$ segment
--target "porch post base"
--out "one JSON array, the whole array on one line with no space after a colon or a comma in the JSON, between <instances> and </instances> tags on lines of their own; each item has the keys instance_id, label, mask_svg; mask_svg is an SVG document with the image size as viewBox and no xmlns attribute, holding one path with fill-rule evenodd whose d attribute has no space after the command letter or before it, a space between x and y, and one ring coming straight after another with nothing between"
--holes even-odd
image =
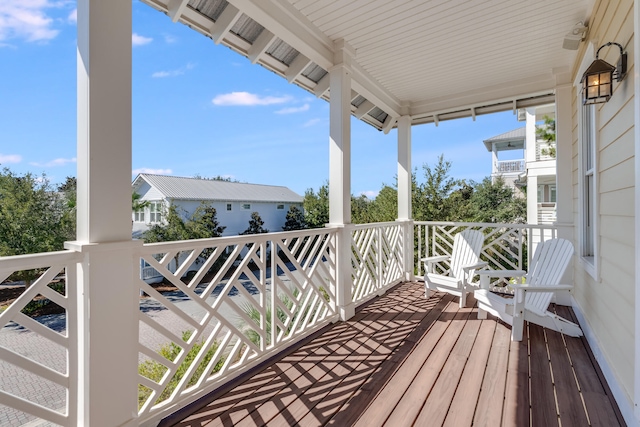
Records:
<instances>
[{"instance_id":1,"label":"porch post base","mask_svg":"<svg viewBox=\"0 0 640 427\"><path fill-rule=\"evenodd\" d=\"M353 303L347 304L349 305L338 307L338 309L341 322L342 321L346 321L355 316L355 304Z\"/></svg>"}]
</instances>

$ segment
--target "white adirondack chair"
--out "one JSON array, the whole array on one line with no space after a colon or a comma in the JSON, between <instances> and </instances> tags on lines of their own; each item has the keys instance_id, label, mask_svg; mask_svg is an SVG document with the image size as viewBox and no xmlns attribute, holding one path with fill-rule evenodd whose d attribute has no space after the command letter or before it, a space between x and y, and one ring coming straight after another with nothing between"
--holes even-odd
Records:
<instances>
[{"instance_id":1,"label":"white adirondack chair","mask_svg":"<svg viewBox=\"0 0 640 427\"><path fill-rule=\"evenodd\" d=\"M574 337L582 336L582 330L578 325L547 310L555 291L570 291L573 286L559 283L569 263L574 251L573 246L570 241L558 238L545 241L538 245L526 276L522 270L484 270L477 273L481 276L481 289L475 291L474 295L478 303L478 319L485 319L488 311L512 326L512 341L522 341L525 320L562 333ZM525 276L525 284L510 285L516 290L513 298L506 298L495 293L489 292L489 277L520 277Z\"/></svg>"},{"instance_id":2,"label":"white adirondack chair","mask_svg":"<svg viewBox=\"0 0 640 427\"><path fill-rule=\"evenodd\" d=\"M429 298L430 290L447 292L454 295L459 296L461 308L466 306L467 294L473 291L471 287L471 282L476 270L488 265L488 263L479 261L480 254L484 240L484 236L482 232L471 229L466 229L455 236L451 255L433 256L421 259L425 264L425 296ZM434 268L435 264L448 260L450 263L450 269L443 274L436 274Z\"/></svg>"}]
</instances>

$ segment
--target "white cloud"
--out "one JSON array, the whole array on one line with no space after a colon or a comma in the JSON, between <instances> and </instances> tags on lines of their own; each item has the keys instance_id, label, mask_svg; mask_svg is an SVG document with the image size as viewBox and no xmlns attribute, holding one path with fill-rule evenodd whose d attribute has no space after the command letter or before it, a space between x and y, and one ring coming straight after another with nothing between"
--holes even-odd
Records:
<instances>
[{"instance_id":1,"label":"white cloud","mask_svg":"<svg viewBox=\"0 0 640 427\"><path fill-rule=\"evenodd\" d=\"M281 109L275 112L277 114L290 114L308 111L310 107L309 104L305 104L299 107L290 107Z\"/></svg>"},{"instance_id":2,"label":"white cloud","mask_svg":"<svg viewBox=\"0 0 640 427\"><path fill-rule=\"evenodd\" d=\"M174 36L169 34L165 34L163 35L165 43L170 44L176 43L178 41L177 37Z\"/></svg>"},{"instance_id":3,"label":"white cloud","mask_svg":"<svg viewBox=\"0 0 640 427\"><path fill-rule=\"evenodd\" d=\"M133 175L137 175L143 173L149 174L164 175L168 175L172 173L172 169L164 169L142 168L137 168L139 169L134 169L132 172Z\"/></svg>"},{"instance_id":4,"label":"white cloud","mask_svg":"<svg viewBox=\"0 0 640 427\"><path fill-rule=\"evenodd\" d=\"M290 101L292 97L286 96L279 97L267 96L262 96L246 92L230 92L232 93L218 95L212 99L212 104L220 106L254 106L259 105L263 106L267 105L280 104Z\"/></svg>"},{"instance_id":5,"label":"white cloud","mask_svg":"<svg viewBox=\"0 0 640 427\"><path fill-rule=\"evenodd\" d=\"M67 18L70 23L77 23L77 8L76 8L69 14L68 18Z\"/></svg>"},{"instance_id":6,"label":"white cloud","mask_svg":"<svg viewBox=\"0 0 640 427\"><path fill-rule=\"evenodd\" d=\"M0 153L0 164L15 163L19 163L22 161L22 157L19 155L4 155Z\"/></svg>"},{"instance_id":7,"label":"white cloud","mask_svg":"<svg viewBox=\"0 0 640 427\"><path fill-rule=\"evenodd\" d=\"M139 35L136 33L132 33L132 45L135 46L140 46L148 44L152 42L153 40L152 38Z\"/></svg>"},{"instance_id":8,"label":"white cloud","mask_svg":"<svg viewBox=\"0 0 640 427\"><path fill-rule=\"evenodd\" d=\"M70 163L76 163L77 159L75 157L73 158L68 158L70 159L63 158L59 158L43 163L34 162L30 162L30 165L40 167L53 167L64 166Z\"/></svg>"},{"instance_id":9,"label":"white cloud","mask_svg":"<svg viewBox=\"0 0 640 427\"><path fill-rule=\"evenodd\" d=\"M46 9L59 8L64 6L66 2L52 2L48 0L31 0L9 1L5 0L0 3L0 42L11 39L23 39L29 42L44 42L53 39L59 34L59 30L53 28L54 19L46 14Z\"/></svg>"},{"instance_id":10,"label":"white cloud","mask_svg":"<svg viewBox=\"0 0 640 427\"><path fill-rule=\"evenodd\" d=\"M152 76L154 78L159 78L174 77L185 74L185 72L195 67L195 64L191 63L189 63L184 67L182 67L178 69L173 70L159 71L153 73Z\"/></svg>"}]
</instances>

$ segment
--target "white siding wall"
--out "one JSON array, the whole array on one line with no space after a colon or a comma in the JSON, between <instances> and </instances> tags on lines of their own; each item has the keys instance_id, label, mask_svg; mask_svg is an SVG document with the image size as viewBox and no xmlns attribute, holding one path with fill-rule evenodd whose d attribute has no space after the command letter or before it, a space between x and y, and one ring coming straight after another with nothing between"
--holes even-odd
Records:
<instances>
[{"instance_id":1,"label":"white siding wall","mask_svg":"<svg viewBox=\"0 0 640 427\"><path fill-rule=\"evenodd\" d=\"M599 224L597 243L599 247L599 256L596 261L599 268L599 277L595 278L588 274L580 261L575 263L575 298L598 342L600 348L630 404L633 405L635 335L634 324L635 315L634 300L635 296L634 235L634 111L633 88L634 57L629 55L629 66L627 78L622 83L615 83L613 96L608 103L596 105L596 148L598 180L597 217ZM589 38L582 46L574 69L576 76L584 53L591 40L601 45L609 41L620 43L629 53L633 53L633 0L602 0L596 2L590 23ZM578 91L574 89L573 144L573 204L575 231L575 245L579 259L580 237L579 159L578 112L581 106L578 100ZM600 58L614 65L619 57L619 49L602 50Z\"/></svg>"},{"instance_id":2,"label":"white siding wall","mask_svg":"<svg viewBox=\"0 0 640 427\"><path fill-rule=\"evenodd\" d=\"M258 212L264 222L263 227L271 232L281 232L286 220L286 215L291 205L297 205L302 211L302 204L261 202L250 202L252 201L240 202L235 201L233 202L213 202L209 203L216 209L217 218L220 226L226 227L222 236L237 235L248 228L252 212ZM177 206L179 211L186 218L192 215L202 202L194 201L175 200L173 203ZM143 196L143 200L158 200L161 196L155 189L151 188L146 184L138 190ZM134 229L146 230L148 227L141 227L137 224L134 224ZM250 204L250 209L247 210L242 208L242 204ZM232 203L232 211L227 211L227 203ZM277 209L277 205L284 205L284 209ZM147 222L149 217L147 212Z\"/></svg>"}]
</instances>

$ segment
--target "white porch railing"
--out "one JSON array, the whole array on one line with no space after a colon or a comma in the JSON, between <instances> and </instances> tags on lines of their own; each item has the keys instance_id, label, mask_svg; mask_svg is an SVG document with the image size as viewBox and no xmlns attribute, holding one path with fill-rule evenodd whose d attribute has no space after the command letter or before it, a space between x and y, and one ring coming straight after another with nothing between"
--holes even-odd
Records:
<instances>
[{"instance_id":1,"label":"white porch railing","mask_svg":"<svg viewBox=\"0 0 640 427\"><path fill-rule=\"evenodd\" d=\"M163 418L194 401L338 318L337 295L340 290L336 288L339 260L352 267L348 302L362 304L410 275L410 252L412 247L416 258L429 254L450 253L454 234L467 227L482 229L487 237L482 256L495 268L524 268L536 242L556 236L554 227L524 225L415 222L349 225L344 235L351 237L350 254L340 258L337 250L340 231L334 228L141 245L132 260L136 272L133 284L145 294L139 299L138 386L138 425L155 425ZM4 374L0 380L0 399L6 410L65 426L78 425L79 371L90 355L84 353L78 334L82 290L77 289L77 265L88 268L81 253L65 251L52 253L0 258L0 279L5 279L17 271L39 269L40 276L30 288L0 315L3 327L0 334L0 373L10 373L11 369L19 371L22 384L15 384ZM39 294L63 308L62 326L49 327L49 319L30 317L23 313L25 306ZM144 262L159 272L177 291L160 293L143 281L137 271ZM29 384L50 385L47 397L29 394ZM64 296L52 289L52 284L62 273L66 276ZM35 335L37 350L26 349L21 340Z\"/></svg>"},{"instance_id":2,"label":"white porch railing","mask_svg":"<svg viewBox=\"0 0 640 427\"><path fill-rule=\"evenodd\" d=\"M79 370L78 351L79 339L78 332L79 322L76 266L82 255L71 251L56 252L0 258L0 284L14 273L25 273L38 277L9 307L0 314L0 402L13 412L14 419L19 420L18 411L49 422L65 426L78 426L77 413L78 374ZM35 318L28 315L34 305L39 306L45 299L61 308L64 313L54 322L42 317ZM20 337L25 331L30 331L29 337ZM59 277L64 277L65 281L59 282ZM6 425L4 419L0 424Z\"/></svg>"},{"instance_id":3,"label":"white porch railing","mask_svg":"<svg viewBox=\"0 0 640 427\"><path fill-rule=\"evenodd\" d=\"M503 174L508 173L519 173L525 171L525 160L509 160L507 161L500 161L496 162L495 169L495 173Z\"/></svg>"},{"instance_id":4,"label":"white porch railing","mask_svg":"<svg viewBox=\"0 0 640 427\"><path fill-rule=\"evenodd\" d=\"M381 294L387 289L404 279L404 268L403 264L405 235L402 224L393 222L391 223L383 223L360 225L353 226L352 239L352 253L351 253L353 272L352 297L353 302L359 305L373 297Z\"/></svg>"},{"instance_id":5,"label":"white porch railing","mask_svg":"<svg viewBox=\"0 0 640 427\"><path fill-rule=\"evenodd\" d=\"M453 247L453 240L456 234L468 228L480 230L485 234L485 239L481 254L481 260L488 262L491 269L526 270L538 243L553 238L557 237L557 228L552 225L468 223L463 222L415 222L415 236L417 247L415 259L417 275L422 277L424 273L424 267L419 260L427 256L442 255L450 255ZM445 271L449 269L449 265L444 262L437 264L438 271ZM501 284L496 281L494 285Z\"/></svg>"},{"instance_id":6,"label":"white porch railing","mask_svg":"<svg viewBox=\"0 0 640 427\"><path fill-rule=\"evenodd\" d=\"M179 290L171 295L161 294L140 279L139 286L150 298L140 300L140 351L139 419L141 424L152 424L193 401L337 318L335 305L336 233L328 228L301 232L278 233L144 245L141 257ZM186 284L181 279L188 270L194 271ZM177 270L167 268L175 258L179 260Z\"/></svg>"}]
</instances>

